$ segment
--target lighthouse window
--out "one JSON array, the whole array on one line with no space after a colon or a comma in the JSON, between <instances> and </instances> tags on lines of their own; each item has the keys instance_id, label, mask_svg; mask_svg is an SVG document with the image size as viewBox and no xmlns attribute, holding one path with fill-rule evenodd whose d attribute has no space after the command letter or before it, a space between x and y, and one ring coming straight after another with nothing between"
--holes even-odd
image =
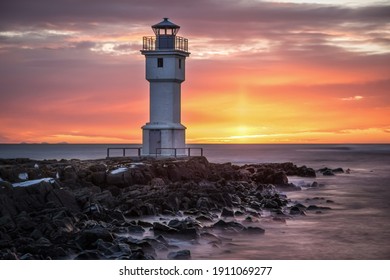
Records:
<instances>
[{"instance_id":1,"label":"lighthouse window","mask_svg":"<svg viewBox=\"0 0 390 280\"><path fill-rule=\"evenodd\" d=\"M163 66L163 58L157 58L157 66L158 68L162 68Z\"/></svg>"},{"instance_id":2,"label":"lighthouse window","mask_svg":"<svg viewBox=\"0 0 390 280\"><path fill-rule=\"evenodd\" d=\"M182 61L180 58L178 61L178 66L180 70L182 66Z\"/></svg>"}]
</instances>

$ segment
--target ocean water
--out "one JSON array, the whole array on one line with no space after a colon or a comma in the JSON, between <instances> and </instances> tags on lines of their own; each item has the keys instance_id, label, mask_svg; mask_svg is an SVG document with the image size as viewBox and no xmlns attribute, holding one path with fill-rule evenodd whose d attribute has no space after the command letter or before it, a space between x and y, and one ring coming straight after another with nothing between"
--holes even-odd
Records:
<instances>
[{"instance_id":1,"label":"ocean water","mask_svg":"<svg viewBox=\"0 0 390 280\"><path fill-rule=\"evenodd\" d=\"M235 164L274 162L293 162L298 165L306 165L315 169L324 167L350 169L350 173L339 174L331 177L319 175L315 178L289 178L293 183L306 185L314 180L323 185L320 187L285 193L292 202L299 202L307 206L311 204L330 207L332 210L325 210L318 214L309 210L305 216L294 216L283 222L275 221L265 213L255 225L266 229L265 234L256 236L250 235L218 233L224 241L220 246L213 246L208 242L201 240L196 244L178 241L180 247L191 249L192 259L364 259L390 259L390 145L238 145L208 145L189 145L193 147L202 147L205 155L210 162L231 162ZM73 158L86 159L106 158L106 147L136 147L140 145L0 145L0 158L11 158L20 157L38 159L69 159Z\"/></svg>"}]
</instances>

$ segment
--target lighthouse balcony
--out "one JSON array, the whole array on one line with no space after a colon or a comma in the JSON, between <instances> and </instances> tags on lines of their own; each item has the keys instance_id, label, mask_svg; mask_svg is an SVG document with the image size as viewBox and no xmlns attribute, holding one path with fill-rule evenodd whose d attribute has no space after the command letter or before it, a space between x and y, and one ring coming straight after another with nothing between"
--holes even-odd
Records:
<instances>
[{"instance_id":1,"label":"lighthouse balcony","mask_svg":"<svg viewBox=\"0 0 390 280\"><path fill-rule=\"evenodd\" d=\"M165 51L168 50L176 50L188 52L188 39L179 36L171 35L161 35L157 36L147 36L143 37L143 50L146 51L156 51L161 50Z\"/></svg>"}]
</instances>

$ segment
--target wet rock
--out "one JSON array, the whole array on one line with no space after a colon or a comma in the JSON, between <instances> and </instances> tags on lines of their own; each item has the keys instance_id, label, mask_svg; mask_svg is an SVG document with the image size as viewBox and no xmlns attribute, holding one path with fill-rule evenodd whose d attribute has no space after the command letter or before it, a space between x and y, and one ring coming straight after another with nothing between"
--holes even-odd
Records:
<instances>
[{"instance_id":1,"label":"wet rock","mask_svg":"<svg viewBox=\"0 0 390 280\"><path fill-rule=\"evenodd\" d=\"M76 240L76 243L83 249L93 249L95 246L95 242L99 239L104 240L102 241L112 242L114 238L113 237L111 233L105 228L99 227L94 227L94 228L83 230L78 236Z\"/></svg>"},{"instance_id":2,"label":"wet rock","mask_svg":"<svg viewBox=\"0 0 390 280\"><path fill-rule=\"evenodd\" d=\"M108 248L110 249L111 254L110 258L115 259L125 259L129 258L132 253L132 252L129 245L124 243L118 243L120 244L115 244Z\"/></svg>"},{"instance_id":3,"label":"wet rock","mask_svg":"<svg viewBox=\"0 0 390 280\"><path fill-rule=\"evenodd\" d=\"M259 208L274 209L279 209L280 207L277 201L273 199L263 199L261 203L261 207ZM253 208L253 204L251 204L252 208ZM256 209L258 210L260 210L261 209ZM255 209L257 208L254 208Z\"/></svg>"},{"instance_id":4,"label":"wet rock","mask_svg":"<svg viewBox=\"0 0 390 280\"><path fill-rule=\"evenodd\" d=\"M330 207L326 207L314 205L309 205L306 210L309 211L324 210L331 210L331 208Z\"/></svg>"},{"instance_id":5,"label":"wet rock","mask_svg":"<svg viewBox=\"0 0 390 280\"><path fill-rule=\"evenodd\" d=\"M221 215L221 217L234 217L234 211L228 208L224 207L222 210Z\"/></svg>"},{"instance_id":6,"label":"wet rock","mask_svg":"<svg viewBox=\"0 0 390 280\"><path fill-rule=\"evenodd\" d=\"M288 184L288 179L286 173L282 171L278 172L275 172L277 173L271 175L269 179L269 181L271 184L280 185L284 185Z\"/></svg>"},{"instance_id":7,"label":"wet rock","mask_svg":"<svg viewBox=\"0 0 390 280\"><path fill-rule=\"evenodd\" d=\"M196 208L200 210L206 210L210 209L210 204L211 206L209 199L206 197L201 197L197 200L196 204Z\"/></svg>"},{"instance_id":8,"label":"wet rock","mask_svg":"<svg viewBox=\"0 0 390 280\"><path fill-rule=\"evenodd\" d=\"M62 181L76 181L78 178L77 171L75 167L70 165L68 166L66 166L63 170L60 178L61 178Z\"/></svg>"},{"instance_id":9,"label":"wet rock","mask_svg":"<svg viewBox=\"0 0 390 280\"><path fill-rule=\"evenodd\" d=\"M73 259L76 260L98 260L105 259L104 255L102 254L97 250L88 250L80 253Z\"/></svg>"},{"instance_id":10,"label":"wet rock","mask_svg":"<svg viewBox=\"0 0 390 280\"><path fill-rule=\"evenodd\" d=\"M135 225L130 223L126 223L128 224L125 224L125 226L128 232L131 233L144 233L145 231L145 229L140 225Z\"/></svg>"},{"instance_id":11,"label":"wet rock","mask_svg":"<svg viewBox=\"0 0 390 280\"><path fill-rule=\"evenodd\" d=\"M233 229L237 231L241 231L242 230L246 228L241 224L237 222L233 221L226 222L222 220L220 220L211 226L213 227L211 228L222 229Z\"/></svg>"},{"instance_id":12,"label":"wet rock","mask_svg":"<svg viewBox=\"0 0 390 280\"><path fill-rule=\"evenodd\" d=\"M256 234L264 234L265 232L265 230L259 227L247 227L244 231L245 233Z\"/></svg>"},{"instance_id":13,"label":"wet rock","mask_svg":"<svg viewBox=\"0 0 390 280\"><path fill-rule=\"evenodd\" d=\"M106 176L107 176L105 171L99 171L97 172L93 172L91 176L91 180L95 185L99 186L103 185L106 181Z\"/></svg>"},{"instance_id":14,"label":"wet rock","mask_svg":"<svg viewBox=\"0 0 390 280\"><path fill-rule=\"evenodd\" d=\"M16 252L9 250L11 249L8 249L0 251L0 259L5 260L17 260L19 259L16 253Z\"/></svg>"},{"instance_id":15,"label":"wet rock","mask_svg":"<svg viewBox=\"0 0 390 280\"><path fill-rule=\"evenodd\" d=\"M151 223L139 220L137 223L139 226L149 228L153 227L153 224Z\"/></svg>"},{"instance_id":16,"label":"wet rock","mask_svg":"<svg viewBox=\"0 0 390 280\"><path fill-rule=\"evenodd\" d=\"M34 260L38 258L34 257L34 255L30 253L27 253L23 255L20 257L20 260Z\"/></svg>"},{"instance_id":17,"label":"wet rock","mask_svg":"<svg viewBox=\"0 0 390 280\"><path fill-rule=\"evenodd\" d=\"M295 175L302 177L316 177L316 173L314 169L306 167L307 166L300 166L296 171Z\"/></svg>"},{"instance_id":18,"label":"wet rock","mask_svg":"<svg viewBox=\"0 0 390 280\"><path fill-rule=\"evenodd\" d=\"M196 220L202 222L211 222L214 220L208 215L198 215L200 216L196 217Z\"/></svg>"},{"instance_id":19,"label":"wet rock","mask_svg":"<svg viewBox=\"0 0 390 280\"><path fill-rule=\"evenodd\" d=\"M52 181L44 182L25 188L15 188L9 183L1 181L0 190L0 258L8 257L41 259L48 258L64 259L68 258L85 259L152 259L156 257L155 250L180 252L180 248L166 240L161 242L162 235L174 239L190 239L194 244L200 233L207 240L206 231L224 231L261 234L264 230L253 225L261 210L270 209L272 217L286 210L287 197L280 194L279 189L285 191L289 186L287 176L313 176L312 169L305 167L298 167L291 163L265 164L253 164L242 167L230 163L222 164L209 163L205 157L196 157L189 160L173 159L159 160L149 159L143 164L135 164L129 158L89 161L68 160L56 161L40 161L25 162L29 165L14 167L4 167L0 158L0 175L2 179L13 178L20 181L20 173L26 173L29 179L50 177L59 179ZM127 218L164 214L172 216L171 221L151 223L143 221L129 222ZM246 227L239 222L218 220L220 216L227 219L236 215L250 215L252 227ZM221 246L221 239L209 237L210 246ZM156 238L142 236L146 228L153 230ZM295 205L289 210L294 212L294 207L304 212L304 208ZM180 258L180 254L175 256L171 255L173 259ZM191 218L183 219L183 213ZM205 224L200 227L200 221Z\"/></svg>"},{"instance_id":20,"label":"wet rock","mask_svg":"<svg viewBox=\"0 0 390 280\"><path fill-rule=\"evenodd\" d=\"M292 206L294 207L291 207L290 211L290 215L305 215L305 211L302 209L296 206Z\"/></svg>"},{"instance_id":21,"label":"wet rock","mask_svg":"<svg viewBox=\"0 0 390 280\"><path fill-rule=\"evenodd\" d=\"M174 252L170 252L167 257L168 259L177 260L187 260L191 259L191 254L189 250L179 250L181 251Z\"/></svg>"},{"instance_id":22,"label":"wet rock","mask_svg":"<svg viewBox=\"0 0 390 280\"><path fill-rule=\"evenodd\" d=\"M165 183L163 179L161 178L153 178L150 182L150 184L151 186L156 188L157 187L161 187L165 186Z\"/></svg>"},{"instance_id":23,"label":"wet rock","mask_svg":"<svg viewBox=\"0 0 390 280\"><path fill-rule=\"evenodd\" d=\"M334 176L335 175L331 170L327 170L322 173L324 176Z\"/></svg>"},{"instance_id":24,"label":"wet rock","mask_svg":"<svg viewBox=\"0 0 390 280\"><path fill-rule=\"evenodd\" d=\"M333 174L334 173L344 173L344 172L343 168L339 167L340 168L332 169Z\"/></svg>"},{"instance_id":25,"label":"wet rock","mask_svg":"<svg viewBox=\"0 0 390 280\"><path fill-rule=\"evenodd\" d=\"M153 231L156 233L169 233L173 234L178 232L178 230L174 228L168 226L157 222L154 222L153 225Z\"/></svg>"},{"instance_id":26,"label":"wet rock","mask_svg":"<svg viewBox=\"0 0 390 280\"><path fill-rule=\"evenodd\" d=\"M107 165L105 164L101 164L97 163L99 164L94 164L89 167L89 170L93 172L106 172L107 168Z\"/></svg>"},{"instance_id":27,"label":"wet rock","mask_svg":"<svg viewBox=\"0 0 390 280\"><path fill-rule=\"evenodd\" d=\"M118 187L125 187L129 184L126 184L127 180L128 181L127 179L125 183L124 175L124 172L120 172L122 173L113 173L115 174L109 173L107 174L106 179L107 184L112 185L114 185Z\"/></svg>"},{"instance_id":28,"label":"wet rock","mask_svg":"<svg viewBox=\"0 0 390 280\"><path fill-rule=\"evenodd\" d=\"M183 220L174 219L172 220L168 223L168 226L176 230L177 232L175 233L182 235L187 238L196 238L197 236L197 232L196 227L199 226L199 223L191 218L187 218Z\"/></svg>"},{"instance_id":29,"label":"wet rock","mask_svg":"<svg viewBox=\"0 0 390 280\"><path fill-rule=\"evenodd\" d=\"M0 191L1 191L0 193L4 191L6 192L4 193L11 192L13 191L13 187L12 184L6 181L4 181L0 179Z\"/></svg>"},{"instance_id":30,"label":"wet rock","mask_svg":"<svg viewBox=\"0 0 390 280\"><path fill-rule=\"evenodd\" d=\"M327 167L323 168L322 168L317 171L321 172L324 176L333 176L335 175L332 169L331 169Z\"/></svg>"},{"instance_id":31,"label":"wet rock","mask_svg":"<svg viewBox=\"0 0 390 280\"><path fill-rule=\"evenodd\" d=\"M32 233L31 232L30 237L36 240L37 240L42 237L43 237L43 235L41 231L37 229L34 229Z\"/></svg>"}]
</instances>

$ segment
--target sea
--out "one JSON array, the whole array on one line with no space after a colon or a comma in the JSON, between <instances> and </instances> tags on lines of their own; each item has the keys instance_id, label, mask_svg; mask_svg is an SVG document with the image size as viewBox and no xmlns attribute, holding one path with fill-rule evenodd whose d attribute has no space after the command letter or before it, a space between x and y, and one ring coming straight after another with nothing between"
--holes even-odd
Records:
<instances>
[{"instance_id":1,"label":"sea","mask_svg":"<svg viewBox=\"0 0 390 280\"><path fill-rule=\"evenodd\" d=\"M210 162L221 163L230 162L237 165L256 163L283 162L292 162L298 166L305 165L317 170L326 167L334 169L340 167L349 172L324 177L320 172L316 178L305 178L289 177L290 182L302 186L302 190L284 192L292 204L301 203L306 206L313 205L330 207L331 209L318 212L308 210L305 215L289 216L283 221L276 221L264 212L257 222L266 231L263 235L228 234L223 236L223 245L216 246L202 240L197 243L179 241L178 247L191 249L192 259L283 259L306 260L314 259L327 260L343 260L347 259L364 260L390 260L390 144L253 144L195 144L188 147L203 149L203 153ZM39 160L48 159L100 159L107 157L107 148L137 148L141 145L77 144L0 144L0 158L30 158ZM314 180L321 186L314 188L304 188ZM121 156L122 150L110 150L111 156ZM136 150L130 149L126 151L128 156L136 156ZM198 155L201 149L193 149L193 155Z\"/></svg>"}]
</instances>

